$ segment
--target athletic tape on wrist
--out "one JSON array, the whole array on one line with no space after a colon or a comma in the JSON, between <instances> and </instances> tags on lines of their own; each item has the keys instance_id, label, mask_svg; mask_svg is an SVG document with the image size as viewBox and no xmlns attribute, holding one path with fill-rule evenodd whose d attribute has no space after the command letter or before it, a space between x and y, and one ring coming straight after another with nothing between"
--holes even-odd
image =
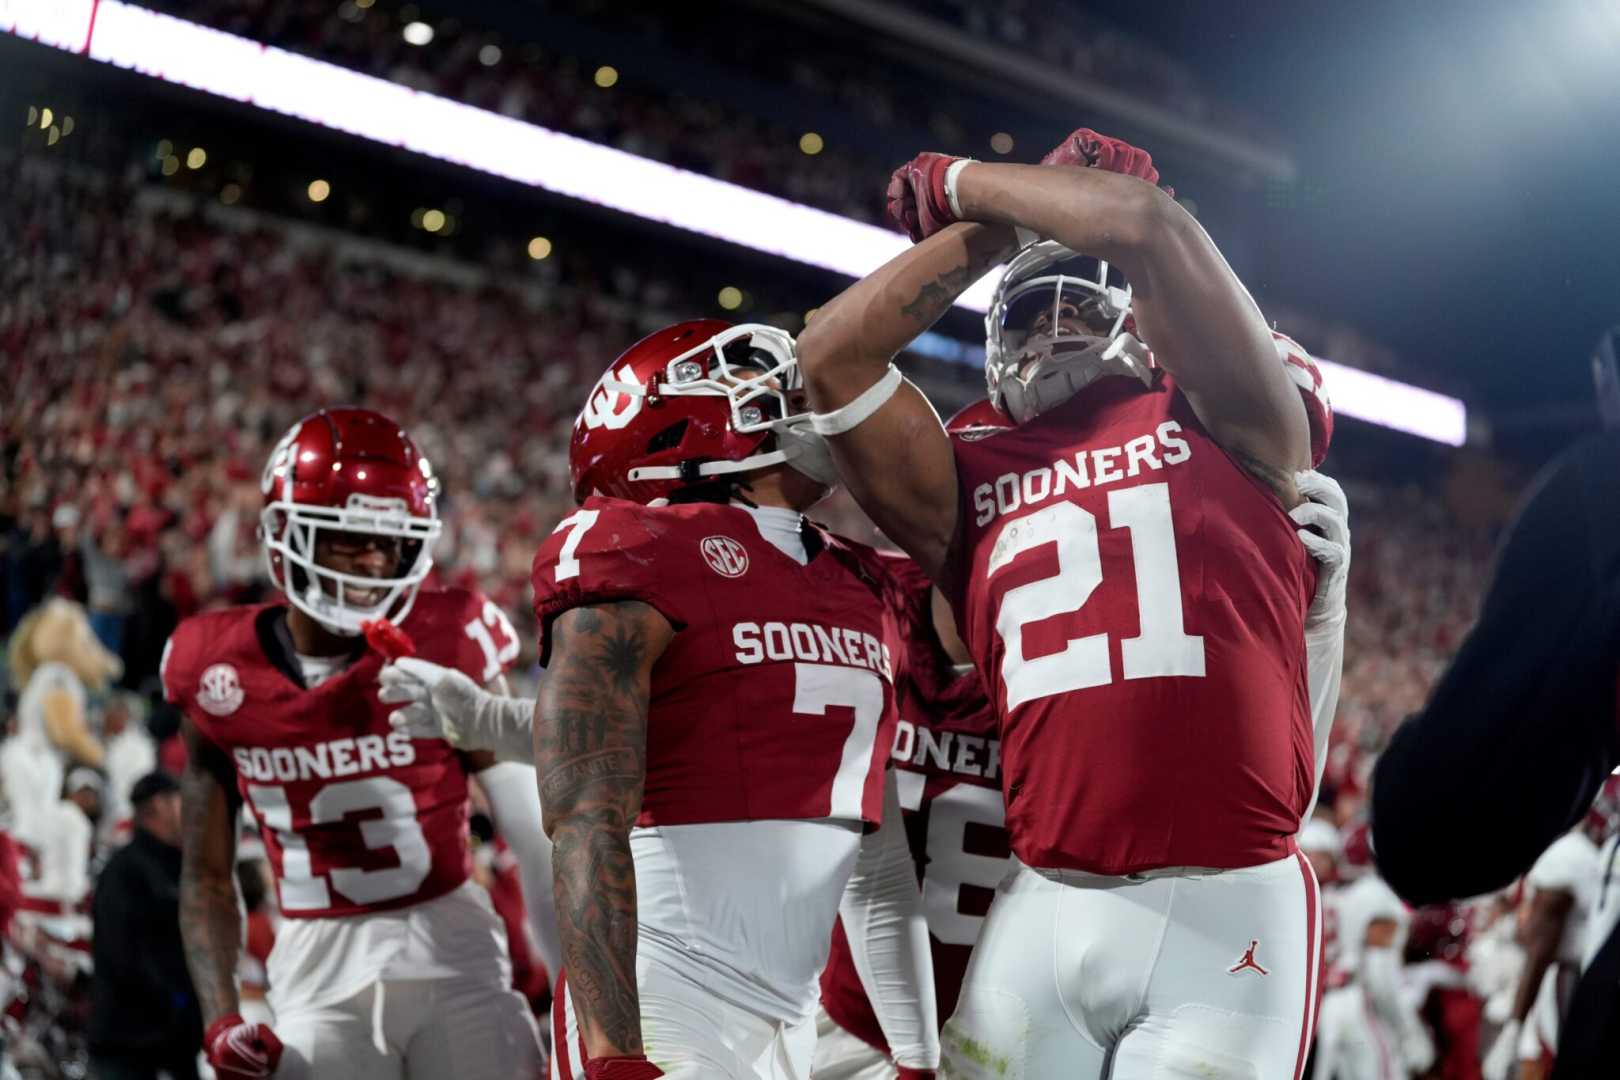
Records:
<instances>
[{"instance_id":1,"label":"athletic tape on wrist","mask_svg":"<svg viewBox=\"0 0 1620 1080\"><path fill-rule=\"evenodd\" d=\"M861 424L886 403L898 389L903 380L900 370L891 363L883 376L870 387L844 406L826 414L812 413L810 417L810 426L816 434L826 436L842 434Z\"/></svg>"},{"instance_id":2,"label":"athletic tape on wrist","mask_svg":"<svg viewBox=\"0 0 1620 1080\"><path fill-rule=\"evenodd\" d=\"M957 193L957 184L960 173L966 166L977 163L976 159L964 158L953 162L947 167L943 184L949 207L954 217L961 221L963 217Z\"/></svg>"}]
</instances>

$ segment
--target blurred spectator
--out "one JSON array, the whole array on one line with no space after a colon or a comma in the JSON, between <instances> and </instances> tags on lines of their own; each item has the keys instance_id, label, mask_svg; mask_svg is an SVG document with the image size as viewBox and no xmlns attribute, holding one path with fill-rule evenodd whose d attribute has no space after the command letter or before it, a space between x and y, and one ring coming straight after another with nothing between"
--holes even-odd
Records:
<instances>
[{"instance_id":1,"label":"blurred spectator","mask_svg":"<svg viewBox=\"0 0 1620 1080\"><path fill-rule=\"evenodd\" d=\"M157 768L157 746L145 725L146 702L137 695L126 692L116 692L111 695L102 710L102 729L108 785L106 804L102 822L103 837L110 841L125 839L132 825L129 793L138 779Z\"/></svg>"},{"instance_id":2,"label":"blurred spectator","mask_svg":"<svg viewBox=\"0 0 1620 1080\"><path fill-rule=\"evenodd\" d=\"M161 1071L178 1080L195 1080L202 1039L201 1014L188 973L180 936L178 908L180 865L181 801L177 781L158 771L139 779L129 796L135 812L135 832L129 844L113 856L100 875L94 902L94 974L89 1038L97 1080L156 1080Z\"/></svg>"}]
</instances>

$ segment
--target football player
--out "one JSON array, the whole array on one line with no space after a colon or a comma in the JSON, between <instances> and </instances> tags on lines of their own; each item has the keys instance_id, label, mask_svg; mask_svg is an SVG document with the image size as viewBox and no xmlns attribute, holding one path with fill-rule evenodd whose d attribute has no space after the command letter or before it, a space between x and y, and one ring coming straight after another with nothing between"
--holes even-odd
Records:
<instances>
[{"instance_id":1,"label":"football player","mask_svg":"<svg viewBox=\"0 0 1620 1080\"><path fill-rule=\"evenodd\" d=\"M1314 1076L1320 1080L1395 1080L1426 1072L1435 1057L1432 1039L1402 992L1402 956L1411 915L1390 887L1371 872L1347 882L1337 871L1342 855L1338 832L1320 817L1308 821L1298 838L1299 847L1311 863L1322 889L1322 998L1315 1036Z\"/></svg>"},{"instance_id":2,"label":"football player","mask_svg":"<svg viewBox=\"0 0 1620 1080\"><path fill-rule=\"evenodd\" d=\"M1310 692L1320 681L1307 672L1306 616L1318 572L1289 512L1304 513L1299 476L1325 453L1330 428L1314 364L1278 340L1207 234L1156 182L1157 172L1141 149L1079 129L1039 166L997 165L924 153L894 174L890 208L918 243L820 309L797 343L814 416L855 499L946 593L999 717L1008 828L1018 865L998 889L941 1045L944 1075L1142 1077L1166 1070L1217 1076L1298 1076L1311 1036L1320 925L1315 880L1293 841L1316 789ZM890 360L991 266L1013 254L986 319L989 397L1012 425L977 441L951 437ZM1019 230L1051 239L1020 246Z\"/></svg>"},{"instance_id":3,"label":"football player","mask_svg":"<svg viewBox=\"0 0 1620 1080\"><path fill-rule=\"evenodd\" d=\"M264 470L262 532L270 573L286 602L211 611L182 621L165 650L162 673L166 696L182 710L186 747L181 911L188 962L204 1013L207 1058L221 1078L505 1078L536 1075L543 1065L537 1028L524 1000L512 990L504 930L483 890L469 881L468 778L475 771L509 843L528 845L526 864L549 870L530 768L462 754L443 741L417 740L391 730L375 682L385 658L361 634L366 625L392 630L398 644L504 692L503 670L518 653L518 641L502 610L472 591L423 589L440 524L435 510L437 482L427 461L401 427L375 411L334 407L303 418L280 440ZM268 962L274 1027L242 1020L235 982L243 928L233 877L237 817L244 803L260 826L284 919ZM542 937L549 919L550 878L539 875L524 884Z\"/></svg>"},{"instance_id":4,"label":"football player","mask_svg":"<svg viewBox=\"0 0 1620 1080\"><path fill-rule=\"evenodd\" d=\"M1582 824L1552 843L1537 859L1527 875L1519 922L1519 940L1525 950L1525 963L1519 977L1509 1017L1485 1057L1483 1070L1486 1080L1506 1080L1517 1062L1520 1080L1539 1080L1550 1075L1557 1055L1560 1031L1583 966L1590 963L1603 939L1590 942L1589 925L1604 882L1600 848L1613 824L1616 802L1616 781L1607 781Z\"/></svg>"},{"instance_id":5,"label":"football player","mask_svg":"<svg viewBox=\"0 0 1620 1080\"><path fill-rule=\"evenodd\" d=\"M418 686L417 701L400 710L400 725L519 758L531 751L540 771L545 826L553 839L557 905L565 960L554 1008L554 1078L806 1078L813 1054L818 983L840 915L900 1077L931 1077L939 1055L926 926L886 753L893 737L892 651L885 643L885 569L874 551L824 532L803 517L836 476L821 440L806 430L791 337L770 327L692 320L655 332L622 354L595 385L575 424L569 457L578 511L563 520L535 557L533 583L545 676L531 715L434 666L403 659L384 675L394 687Z\"/></svg>"},{"instance_id":6,"label":"football player","mask_svg":"<svg viewBox=\"0 0 1620 1080\"><path fill-rule=\"evenodd\" d=\"M890 555L892 653L895 659L895 697L900 719L891 753L912 854L928 917L938 1011L943 1019L954 1010L973 945L995 889L1011 866L1000 785L1000 746L994 714L943 595L908 557ZM818 1080L887 1080L895 1075L881 1031L838 926L823 978L814 1074ZM1349 529L1341 490L1325 478L1313 478L1313 496L1327 512L1316 521L1323 533L1300 531L1322 568L1307 624L1313 659L1319 650L1330 654L1325 670L1336 671L1343 644L1344 588L1349 562ZM961 409L945 426L953 436L970 440L987 438L1010 424L986 399ZM1318 761L1323 761L1337 699L1336 681L1317 692L1313 685L1313 717L1320 739Z\"/></svg>"}]
</instances>

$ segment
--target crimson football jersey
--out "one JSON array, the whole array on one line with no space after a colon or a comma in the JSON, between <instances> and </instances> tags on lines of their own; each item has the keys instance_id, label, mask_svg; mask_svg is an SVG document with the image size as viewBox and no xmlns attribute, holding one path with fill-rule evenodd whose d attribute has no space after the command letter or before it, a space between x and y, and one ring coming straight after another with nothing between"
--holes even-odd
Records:
<instances>
[{"instance_id":1,"label":"crimson football jersey","mask_svg":"<svg viewBox=\"0 0 1620 1080\"><path fill-rule=\"evenodd\" d=\"M1030 423L1000 431L971 430L952 437L960 487L959 525L941 581L1001 720L1003 783L1013 850L1028 865L1117 875L1165 867L1243 868L1286 856L1314 787L1313 742L1305 660L1304 623L1317 573L1279 499L1216 444L1167 373L1159 370L1149 386L1125 377L1104 378Z\"/></svg>"},{"instance_id":2,"label":"crimson football jersey","mask_svg":"<svg viewBox=\"0 0 1620 1080\"><path fill-rule=\"evenodd\" d=\"M883 640L882 567L874 552L806 525L812 558L803 567L762 537L747 510L722 504L692 503L654 507L593 495L543 543L534 563L532 580L544 663L552 619L574 607L635 599L655 607L678 632L652 669L644 796L638 824L645 826L770 819L881 820L883 758L894 728L889 651Z\"/></svg>"},{"instance_id":3,"label":"crimson football jersey","mask_svg":"<svg viewBox=\"0 0 1620 1080\"><path fill-rule=\"evenodd\" d=\"M165 650L162 674L166 695L234 765L239 791L258 822L275 879L282 914L294 918L341 916L408 906L435 898L459 886L471 873L467 839L467 775L459 753L442 739L414 739L391 728L387 716L394 707L379 703L377 677L384 660L371 649L318 685L307 689L284 665L294 663L276 638L285 607L267 604L205 613L183 620ZM459 670L483 684L503 672L520 648L507 617L496 605L471 591L423 589L402 625L422 659Z\"/></svg>"},{"instance_id":4,"label":"crimson football jersey","mask_svg":"<svg viewBox=\"0 0 1620 1080\"><path fill-rule=\"evenodd\" d=\"M895 660L895 697L899 721L890 751L909 845L916 867L929 929L938 1016L941 1024L953 1014L971 951L996 888L1008 870L1010 854L1001 793L999 748L994 715L975 671L958 672L938 642L932 623L931 582L914 562L902 556L884 556L891 583L887 598L891 652ZM887 1054L888 1046L854 963L841 921L835 928L831 953L821 981L822 1006L840 1027Z\"/></svg>"}]
</instances>

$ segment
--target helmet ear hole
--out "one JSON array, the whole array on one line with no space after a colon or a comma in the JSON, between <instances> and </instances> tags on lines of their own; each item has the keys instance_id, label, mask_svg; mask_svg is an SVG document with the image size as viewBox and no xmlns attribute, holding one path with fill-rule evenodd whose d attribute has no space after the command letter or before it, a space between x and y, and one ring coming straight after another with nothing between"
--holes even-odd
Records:
<instances>
[{"instance_id":1,"label":"helmet ear hole","mask_svg":"<svg viewBox=\"0 0 1620 1080\"><path fill-rule=\"evenodd\" d=\"M688 419L682 419L677 422L665 428L650 439L647 445L647 454L655 453L674 448L678 446L684 437L689 424Z\"/></svg>"}]
</instances>

